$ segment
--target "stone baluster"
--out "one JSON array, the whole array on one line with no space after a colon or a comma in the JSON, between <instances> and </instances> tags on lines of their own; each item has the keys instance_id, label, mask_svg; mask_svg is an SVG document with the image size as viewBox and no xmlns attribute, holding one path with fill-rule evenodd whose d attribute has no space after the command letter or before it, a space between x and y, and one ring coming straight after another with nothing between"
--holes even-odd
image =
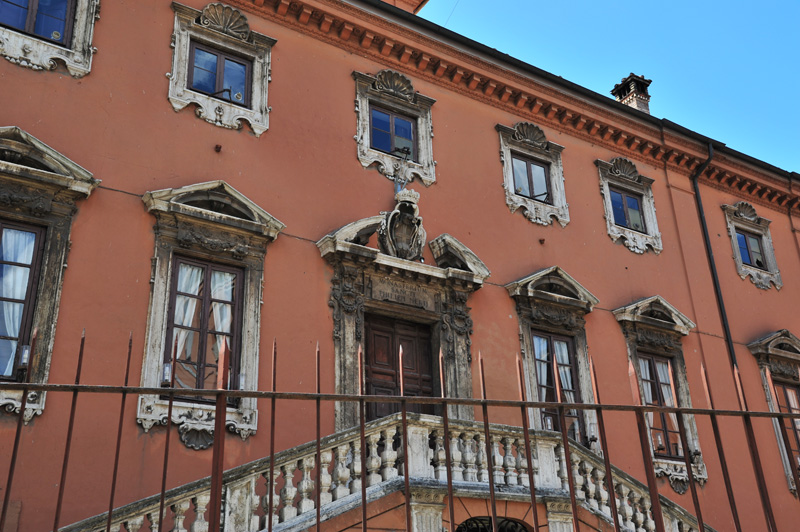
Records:
<instances>
[{"instance_id":1,"label":"stone baluster","mask_svg":"<svg viewBox=\"0 0 800 532\"><path fill-rule=\"evenodd\" d=\"M297 516L297 509L294 505L294 499L297 493L297 489L294 485L294 473L297 467L297 462L290 462L280 467L284 480L284 485L280 492L280 497L283 505L280 511L280 522L284 522Z\"/></svg>"},{"instance_id":2,"label":"stone baluster","mask_svg":"<svg viewBox=\"0 0 800 532\"><path fill-rule=\"evenodd\" d=\"M269 498L272 493L272 518L273 527L279 523L278 509L280 500L276 492L280 472L279 468L274 470L272 480L269 479L269 469L261 475L266 479L267 491L262 500L262 508L265 515L262 528L267 528L267 518L269 510Z\"/></svg>"},{"instance_id":3,"label":"stone baluster","mask_svg":"<svg viewBox=\"0 0 800 532\"><path fill-rule=\"evenodd\" d=\"M644 526L645 518L641 505L642 495L638 492L631 490L631 503L633 508L634 514L634 523L636 532L645 532Z\"/></svg>"},{"instance_id":4,"label":"stone baluster","mask_svg":"<svg viewBox=\"0 0 800 532\"><path fill-rule=\"evenodd\" d=\"M186 517L185 516L186 511L189 509L190 504L190 500L187 499L171 505L171 509L174 514L174 522L172 532L187 532L183 525Z\"/></svg>"},{"instance_id":5,"label":"stone baluster","mask_svg":"<svg viewBox=\"0 0 800 532\"><path fill-rule=\"evenodd\" d=\"M301 473L301 479L298 483L298 490L300 495L300 499L298 503L298 515L315 509L315 501L312 497L314 492L315 482L311 477L315 467L316 457L312 455L302 458L299 462L299 466Z\"/></svg>"},{"instance_id":6,"label":"stone baluster","mask_svg":"<svg viewBox=\"0 0 800 532\"><path fill-rule=\"evenodd\" d=\"M144 516L139 516L137 517L131 518L123 522L123 526L126 532L140 532L143 525L144 520Z\"/></svg>"},{"instance_id":7,"label":"stone baluster","mask_svg":"<svg viewBox=\"0 0 800 532\"><path fill-rule=\"evenodd\" d=\"M598 503L596 499L596 488L593 473L595 469L594 465L588 461L582 461L582 468L585 480L584 485L584 489L586 500L591 508L594 510L598 510Z\"/></svg>"},{"instance_id":8,"label":"stone baluster","mask_svg":"<svg viewBox=\"0 0 800 532\"><path fill-rule=\"evenodd\" d=\"M369 454L366 461L367 471L367 487L368 487L378 484L383 480L380 474L381 464L381 458L378 454L378 444L381 437L381 433L375 433L367 436L368 450Z\"/></svg>"},{"instance_id":9,"label":"stone baluster","mask_svg":"<svg viewBox=\"0 0 800 532\"><path fill-rule=\"evenodd\" d=\"M350 484L350 493L361 493L362 481L362 464L361 460L362 455L361 450L361 445L360 441L354 441L352 444L352 453L351 472L352 480Z\"/></svg>"},{"instance_id":10,"label":"stone baluster","mask_svg":"<svg viewBox=\"0 0 800 532\"><path fill-rule=\"evenodd\" d=\"M320 479L319 494L320 506L324 506L332 501L331 487L332 485L332 477L329 470L330 465L332 461L333 455L332 450L320 451Z\"/></svg>"},{"instance_id":11,"label":"stone baluster","mask_svg":"<svg viewBox=\"0 0 800 532\"><path fill-rule=\"evenodd\" d=\"M575 492L575 496L578 501L585 500L586 496L584 489L585 480L580 471L580 467L581 457L576 453L572 453L570 457L571 461L571 471Z\"/></svg>"},{"instance_id":12,"label":"stone baluster","mask_svg":"<svg viewBox=\"0 0 800 532\"><path fill-rule=\"evenodd\" d=\"M446 452L444 446L445 444L442 432L438 430L434 432L434 453L433 457L434 471L434 477L438 480L443 481L447 481L447 475Z\"/></svg>"},{"instance_id":13,"label":"stone baluster","mask_svg":"<svg viewBox=\"0 0 800 532\"><path fill-rule=\"evenodd\" d=\"M194 497L191 501L194 508L195 518L190 527L190 532L208 532L209 524L205 517L206 510L210 500L210 493L201 493Z\"/></svg>"},{"instance_id":14,"label":"stone baluster","mask_svg":"<svg viewBox=\"0 0 800 532\"><path fill-rule=\"evenodd\" d=\"M500 453L500 443L498 438L490 435L491 441L492 464L493 470L493 477L495 486L499 486L505 484L505 475L503 465L503 457Z\"/></svg>"},{"instance_id":15,"label":"stone baluster","mask_svg":"<svg viewBox=\"0 0 800 532\"><path fill-rule=\"evenodd\" d=\"M333 478L336 484L333 493L333 500L337 500L350 494L350 490L348 484L351 475L351 471L347 464L347 458L349 450L349 444L336 446L336 462L334 468Z\"/></svg>"},{"instance_id":16,"label":"stone baluster","mask_svg":"<svg viewBox=\"0 0 800 532\"><path fill-rule=\"evenodd\" d=\"M651 502L649 498L644 495L641 499L642 512L644 517L643 529L647 532L654 532L656 529L656 525L652 515L652 506Z\"/></svg>"},{"instance_id":17,"label":"stone baluster","mask_svg":"<svg viewBox=\"0 0 800 532\"><path fill-rule=\"evenodd\" d=\"M526 456L525 442L523 438L516 438L514 442L517 454L516 467L519 473L519 484L527 488L530 488L530 481L528 471L528 462Z\"/></svg>"},{"instance_id":18,"label":"stone baluster","mask_svg":"<svg viewBox=\"0 0 800 532\"><path fill-rule=\"evenodd\" d=\"M159 508L157 508L152 511L147 513L146 516L150 524L150 530L153 532L157 532L159 529L160 516L159 515Z\"/></svg>"},{"instance_id":19,"label":"stone baluster","mask_svg":"<svg viewBox=\"0 0 800 532\"><path fill-rule=\"evenodd\" d=\"M503 454L504 452L503 464L505 471L505 483L510 486L518 485L518 473L516 470L516 459L513 453L512 445L513 439L507 436L502 436Z\"/></svg>"},{"instance_id":20,"label":"stone baluster","mask_svg":"<svg viewBox=\"0 0 800 532\"><path fill-rule=\"evenodd\" d=\"M616 487L617 492L619 496L619 503L618 507L621 524L621 526L630 531L634 531L635 527L632 520L633 510L629 501L629 497L630 489L620 482Z\"/></svg>"},{"instance_id":21,"label":"stone baluster","mask_svg":"<svg viewBox=\"0 0 800 532\"><path fill-rule=\"evenodd\" d=\"M477 444L477 454L478 476L478 481L482 483L489 483L489 478L488 461L486 443L484 438L481 434L477 434L475 437Z\"/></svg>"},{"instance_id":22,"label":"stone baluster","mask_svg":"<svg viewBox=\"0 0 800 532\"><path fill-rule=\"evenodd\" d=\"M464 481L463 472L462 456L461 445L461 436L459 432L455 431L450 431L451 461L451 472L453 481Z\"/></svg>"},{"instance_id":23,"label":"stone baluster","mask_svg":"<svg viewBox=\"0 0 800 532\"><path fill-rule=\"evenodd\" d=\"M611 510L608 503L609 501L609 494L606 488L606 483L605 478L606 474L604 469L600 467L594 469L593 475L594 475L596 490L596 497L600 511L606 515L611 517Z\"/></svg>"},{"instance_id":24,"label":"stone baluster","mask_svg":"<svg viewBox=\"0 0 800 532\"><path fill-rule=\"evenodd\" d=\"M472 434L466 433L462 442L464 448L464 452L460 454L464 463L464 479L468 482L478 482L478 470L475 466L475 463L478 458L476 451L477 442L475 442L475 438Z\"/></svg>"},{"instance_id":25,"label":"stone baluster","mask_svg":"<svg viewBox=\"0 0 800 532\"><path fill-rule=\"evenodd\" d=\"M380 456L382 461L381 476L384 481L389 480L397 476L398 472L395 463L397 459L397 453L394 448L394 437L397 432L396 427L390 426L382 431L384 444L384 449Z\"/></svg>"},{"instance_id":26,"label":"stone baluster","mask_svg":"<svg viewBox=\"0 0 800 532\"><path fill-rule=\"evenodd\" d=\"M568 477L570 469L566 462L566 456L563 445L558 445L555 452L558 458L559 462L559 477L561 481L562 485L562 489L568 492L569 490L569 484Z\"/></svg>"}]
</instances>

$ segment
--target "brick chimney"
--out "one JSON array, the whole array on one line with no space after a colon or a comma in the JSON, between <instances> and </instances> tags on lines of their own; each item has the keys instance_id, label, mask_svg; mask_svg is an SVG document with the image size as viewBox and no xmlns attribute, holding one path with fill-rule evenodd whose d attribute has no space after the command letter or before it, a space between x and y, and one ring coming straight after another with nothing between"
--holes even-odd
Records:
<instances>
[{"instance_id":1,"label":"brick chimney","mask_svg":"<svg viewBox=\"0 0 800 532\"><path fill-rule=\"evenodd\" d=\"M382 0L387 4L391 5L414 14L418 13L427 2L429 0Z\"/></svg>"},{"instance_id":2,"label":"brick chimney","mask_svg":"<svg viewBox=\"0 0 800 532\"><path fill-rule=\"evenodd\" d=\"M643 112L650 114L649 106L650 96L648 92L648 88L652 81L632 73L612 88L611 94L615 97L617 101Z\"/></svg>"}]
</instances>

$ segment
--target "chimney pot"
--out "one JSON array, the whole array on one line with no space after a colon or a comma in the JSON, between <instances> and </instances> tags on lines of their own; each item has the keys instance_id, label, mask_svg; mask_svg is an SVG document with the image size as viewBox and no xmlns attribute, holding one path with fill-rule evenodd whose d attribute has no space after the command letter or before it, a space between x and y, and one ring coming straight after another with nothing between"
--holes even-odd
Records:
<instances>
[{"instance_id":1,"label":"chimney pot","mask_svg":"<svg viewBox=\"0 0 800 532\"><path fill-rule=\"evenodd\" d=\"M630 75L622 79L621 82L615 85L611 92L617 101L643 112L650 114L649 106L650 96L647 88L653 81L632 73Z\"/></svg>"}]
</instances>

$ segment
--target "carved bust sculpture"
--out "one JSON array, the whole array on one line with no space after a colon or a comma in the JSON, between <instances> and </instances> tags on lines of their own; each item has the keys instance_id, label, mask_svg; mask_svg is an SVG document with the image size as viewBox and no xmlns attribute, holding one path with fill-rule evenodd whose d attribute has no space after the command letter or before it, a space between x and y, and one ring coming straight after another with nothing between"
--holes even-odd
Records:
<instances>
[{"instance_id":1,"label":"carved bust sculpture","mask_svg":"<svg viewBox=\"0 0 800 532\"><path fill-rule=\"evenodd\" d=\"M420 259L423 248L426 242L426 233L423 227L417 204L419 197L419 193L412 190L402 190L395 195L397 203L394 210L384 214L379 231L379 246L382 253L407 260L415 261Z\"/></svg>"}]
</instances>

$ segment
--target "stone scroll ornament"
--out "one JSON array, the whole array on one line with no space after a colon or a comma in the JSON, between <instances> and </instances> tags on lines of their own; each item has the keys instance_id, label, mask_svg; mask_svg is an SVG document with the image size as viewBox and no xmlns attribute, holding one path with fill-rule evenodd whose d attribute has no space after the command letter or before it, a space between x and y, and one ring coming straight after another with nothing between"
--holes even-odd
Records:
<instances>
[{"instance_id":1,"label":"stone scroll ornament","mask_svg":"<svg viewBox=\"0 0 800 532\"><path fill-rule=\"evenodd\" d=\"M393 211L381 213L385 216L381 223L378 236L380 251L385 254L407 260L415 261L421 258L423 248L426 242L426 232L422 224L422 219L419 215L419 210L417 204L420 196L418 192L411 190L405 189L398 192L395 196L397 203Z\"/></svg>"}]
</instances>

